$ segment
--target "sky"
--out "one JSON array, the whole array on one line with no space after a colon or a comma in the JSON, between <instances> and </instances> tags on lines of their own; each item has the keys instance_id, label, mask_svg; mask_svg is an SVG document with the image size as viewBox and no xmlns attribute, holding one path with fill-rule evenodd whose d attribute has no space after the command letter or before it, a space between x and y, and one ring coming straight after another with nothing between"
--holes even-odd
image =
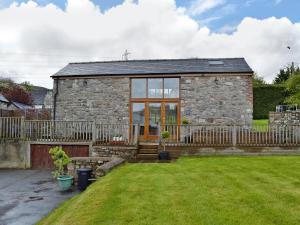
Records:
<instances>
[{"instance_id":1,"label":"sky","mask_svg":"<svg viewBox=\"0 0 300 225\"><path fill-rule=\"evenodd\" d=\"M122 55L127 48L130 53L129 59L139 59L223 57L244 57L255 72L269 82L273 80L279 69L292 62L300 64L300 0L294 0L34 0L0 0L0 76L12 78L18 82L29 81L34 84L52 88L52 81L50 76L70 62L87 61L118 60L122 59Z\"/></svg>"}]
</instances>

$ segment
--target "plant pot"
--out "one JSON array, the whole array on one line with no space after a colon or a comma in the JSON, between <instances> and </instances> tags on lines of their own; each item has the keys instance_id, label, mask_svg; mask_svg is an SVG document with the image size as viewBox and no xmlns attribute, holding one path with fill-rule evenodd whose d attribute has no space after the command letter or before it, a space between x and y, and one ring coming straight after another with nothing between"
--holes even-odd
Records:
<instances>
[{"instance_id":1,"label":"plant pot","mask_svg":"<svg viewBox=\"0 0 300 225\"><path fill-rule=\"evenodd\" d=\"M167 151L161 151L163 152L159 152L159 159L162 160L169 160L170 158L170 153Z\"/></svg>"},{"instance_id":2,"label":"plant pot","mask_svg":"<svg viewBox=\"0 0 300 225\"><path fill-rule=\"evenodd\" d=\"M58 186L59 185L61 191L68 191L71 187L73 183L73 176L66 175L62 175L57 178L58 182Z\"/></svg>"}]
</instances>

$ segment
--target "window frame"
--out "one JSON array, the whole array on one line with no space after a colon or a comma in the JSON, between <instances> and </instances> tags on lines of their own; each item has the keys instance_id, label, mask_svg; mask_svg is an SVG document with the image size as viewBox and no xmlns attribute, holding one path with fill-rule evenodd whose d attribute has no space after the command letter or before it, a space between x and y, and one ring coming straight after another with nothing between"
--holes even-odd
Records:
<instances>
[{"instance_id":1,"label":"window frame","mask_svg":"<svg viewBox=\"0 0 300 225\"><path fill-rule=\"evenodd\" d=\"M180 77L145 77L147 78L141 77L132 77L134 78L130 78L130 98L133 99L157 99L155 100L164 99L180 99ZM149 96L149 79L162 79L162 98L150 97ZM176 97L165 97L165 79L178 79L178 96ZM145 96L147 97L133 97L133 80L135 80L136 79L145 79L146 81L146 91Z\"/></svg>"}]
</instances>

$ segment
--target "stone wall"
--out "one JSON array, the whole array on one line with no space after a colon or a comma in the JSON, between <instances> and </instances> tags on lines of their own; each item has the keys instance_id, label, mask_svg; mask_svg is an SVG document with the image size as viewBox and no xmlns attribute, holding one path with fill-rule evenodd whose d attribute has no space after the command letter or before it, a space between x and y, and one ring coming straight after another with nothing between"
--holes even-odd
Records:
<instances>
[{"instance_id":1,"label":"stone wall","mask_svg":"<svg viewBox=\"0 0 300 225\"><path fill-rule=\"evenodd\" d=\"M92 169L91 178L94 179L104 176L110 171L114 168L124 163L125 161L126 160L120 158L114 157L73 157L67 167L68 171L68 174L74 177L75 184L77 182L78 178L77 173L77 169L82 168L87 168Z\"/></svg>"},{"instance_id":2,"label":"stone wall","mask_svg":"<svg viewBox=\"0 0 300 225\"><path fill-rule=\"evenodd\" d=\"M300 112L298 111L291 111L289 112L270 112L269 115L269 124L272 125L299 125L300 123Z\"/></svg>"},{"instance_id":3,"label":"stone wall","mask_svg":"<svg viewBox=\"0 0 300 225\"><path fill-rule=\"evenodd\" d=\"M97 176L96 172L97 168L103 165L111 160L111 158L107 157L73 157L67 167L68 171L68 174L74 177L75 181L77 180L77 174L76 170L80 168L88 168L92 169L92 178L96 178Z\"/></svg>"},{"instance_id":4,"label":"stone wall","mask_svg":"<svg viewBox=\"0 0 300 225\"><path fill-rule=\"evenodd\" d=\"M136 159L138 148L137 146L93 146L92 152L92 156L97 157L106 157L119 156L119 157L130 161Z\"/></svg>"},{"instance_id":5,"label":"stone wall","mask_svg":"<svg viewBox=\"0 0 300 225\"><path fill-rule=\"evenodd\" d=\"M101 123L129 123L129 108L130 86L130 82L129 78L116 78L102 77L104 78L86 79L66 79L58 81L58 91L56 94L56 119L61 120L96 120ZM56 87L54 83L54 91Z\"/></svg>"},{"instance_id":6,"label":"stone wall","mask_svg":"<svg viewBox=\"0 0 300 225\"><path fill-rule=\"evenodd\" d=\"M220 124L236 122L237 123L250 125L252 121L253 101L252 80L250 75L230 75L226 74L222 75L218 74L216 75L182 76L180 93L181 99L181 117L186 117L191 123L207 123ZM130 113L129 107L130 93L130 79L117 77L99 77L101 78L77 79L60 79L58 82L58 91L56 97L56 119L69 120L95 120L102 123L129 123ZM56 87L54 83L54 92Z\"/></svg>"},{"instance_id":7,"label":"stone wall","mask_svg":"<svg viewBox=\"0 0 300 225\"><path fill-rule=\"evenodd\" d=\"M251 76L233 76L227 75L221 76L217 76L195 77L193 76L181 78L181 116L187 118L191 123L218 124L234 123L250 125L252 123L253 101L252 81Z\"/></svg>"}]
</instances>

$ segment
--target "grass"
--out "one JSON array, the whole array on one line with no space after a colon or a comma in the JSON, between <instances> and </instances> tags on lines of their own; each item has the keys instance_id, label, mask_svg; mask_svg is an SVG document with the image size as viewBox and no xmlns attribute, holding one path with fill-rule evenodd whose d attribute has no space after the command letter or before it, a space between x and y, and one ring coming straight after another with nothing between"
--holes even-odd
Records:
<instances>
[{"instance_id":1,"label":"grass","mask_svg":"<svg viewBox=\"0 0 300 225\"><path fill-rule=\"evenodd\" d=\"M74 225L97 224L123 225L127 224L146 225L156 224L161 225L180 225L185 224L194 225L283 225L300 224L300 157L284 157L275 156L271 157L217 157L181 158L177 162L169 164L127 164L115 170L89 187L86 191L64 203L39 223L44 225L49 224L70 224Z\"/></svg>"},{"instance_id":2,"label":"grass","mask_svg":"<svg viewBox=\"0 0 300 225\"><path fill-rule=\"evenodd\" d=\"M258 120L253 120L253 124L254 126L259 125L268 125L269 122L268 119L262 119Z\"/></svg>"}]
</instances>

